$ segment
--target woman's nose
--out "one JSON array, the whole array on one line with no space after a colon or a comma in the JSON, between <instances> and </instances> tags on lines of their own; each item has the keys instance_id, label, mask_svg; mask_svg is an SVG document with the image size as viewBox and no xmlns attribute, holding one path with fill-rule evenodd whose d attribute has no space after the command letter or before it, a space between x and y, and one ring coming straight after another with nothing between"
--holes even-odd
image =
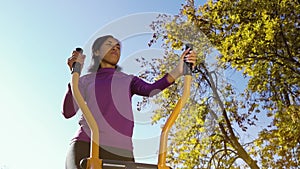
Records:
<instances>
[{"instance_id":1,"label":"woman's nose","mask_svg":"<svg viewBox=\"0 0 300 169\"><path fill-rule=\"evenodd\" d=\"M120 46L117 44L118 45L114 45L112 49L115 50L120 50Z\"/></svg>"}]
</instances>

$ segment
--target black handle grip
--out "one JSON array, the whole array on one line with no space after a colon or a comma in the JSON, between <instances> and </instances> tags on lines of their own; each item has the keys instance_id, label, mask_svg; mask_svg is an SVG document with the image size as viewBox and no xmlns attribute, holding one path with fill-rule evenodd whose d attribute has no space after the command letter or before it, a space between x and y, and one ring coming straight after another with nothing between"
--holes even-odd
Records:
<instances>
[{"instance_id":1,"label":"black handle grip","mask_svg":"<svg viewBox=\"0 0 300 169\"><path fill-rule=\"evenodd\" d=\"M185 61L183 67L183 75L192 75L192 63L189 63ZM190 51L193 50L193 45L191 44L186 44L185 46L185 50L190 49Z\"/></svg>"},{"instance_id":2,"label":"black handle grip","mask_svg":"<svg viewBox=\"0 0 300 169\"><path fill-rule=\"evenodd\" d=\"M81 64L78 62L74 62L72 66L72 74L75 72L79 73L80 75L81 71ZM83 49L81 48L76 48L76 51L81 53L82 54L83 53Z\"/></svg>"},{"instance_id":3,"label":"black handle grip","mask_svg":"<svg viewBox=\"0 0 300 169\"><path fill-rule=\"evenodd\" d=\"M86 169L87 168L87 164L88 160L89 159L85 158L80 161L80 165L81 169Z\"/></svg>"}]
</instances>

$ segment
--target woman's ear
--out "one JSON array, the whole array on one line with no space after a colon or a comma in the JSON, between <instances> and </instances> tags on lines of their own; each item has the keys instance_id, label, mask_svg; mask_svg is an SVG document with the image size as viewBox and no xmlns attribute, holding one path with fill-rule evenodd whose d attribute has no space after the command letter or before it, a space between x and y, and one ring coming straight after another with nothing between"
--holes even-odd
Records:
<instances>
[{"instance_id":1,"label":"woman's ear","mask_svg":"<svg viewBox=\"0 0 300 169\"><path fill-rule=\"evenodd\" d=\"M94 56L100 56L100 50L97 50L93 52Z\"/></svg>"}]
</instances>

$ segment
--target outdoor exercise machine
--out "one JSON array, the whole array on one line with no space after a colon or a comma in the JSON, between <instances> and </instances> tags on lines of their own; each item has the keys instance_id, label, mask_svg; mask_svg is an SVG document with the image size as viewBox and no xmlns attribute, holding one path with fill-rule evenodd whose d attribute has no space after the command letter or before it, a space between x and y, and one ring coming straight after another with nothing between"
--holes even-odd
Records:
<instances>
[{"instance_id":1,"label":"outdoor exercise machine","mask_svg":"<svg viewBox=\"0 0 300 169\"><path fill-rule=\"evenodd\" d=\"M172 126L175 122L181 110L187 101L190 95L190 87L192 76L191 63L184 63L184 88L183 93L181 97L178 101L173 111L168 119L165 124L161 132L159 152L158 161L157 165L138 163L122 161L111 160L103 159L99 158L99 130L96 122L93 116L85 102L79 90L78 85L80 75L81 71L81 66L79 62L74 62L72 70L72 92L77 103L79 107L82 111L91 131L91 138L90 157L81 161L81 166L85 169L104 169L108 167L116 169L170 169L172 168L166 165L167 146L168 136L169 132ZM76 51L83 53L83 50L80 48L76 48ZM192 49L191 45L186 47Z\"/></svg>"}]
</instances>

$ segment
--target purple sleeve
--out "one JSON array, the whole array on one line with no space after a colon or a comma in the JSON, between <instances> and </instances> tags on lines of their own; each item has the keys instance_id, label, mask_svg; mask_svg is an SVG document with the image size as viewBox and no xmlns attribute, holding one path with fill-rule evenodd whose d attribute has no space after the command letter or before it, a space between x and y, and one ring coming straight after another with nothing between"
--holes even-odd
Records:
<instances>
[{"instance_id":1,"label":"purple sleeve","mask_svg":"<svg viewBox=\"0 0 300 169\"><path fill-rule=\"evenodd\" d=\"M68 119L69 118L73 117L75 115L79 108L74 98L72 92L71 85L69 82L67 92L65 95L63 102L62 113L64 117ZM86 99L85 96L86 96L85 92L85 88L86 88L84 84L86 84L87 79L84 75L82 78L81 76L78 83L78 87L84 99Z\"/></svg>"},{"instance_id":2,"label":"purple sleeve","mask_svg":"<svg viewBox=\"0 0 300 169\"><path fill-rule=\"evenodd\" d=\"M78 109L78 106L76 102L73 97L72 93L71 86L72 85L68 84L67 94L66 92L63 102L63 108L62 113L64 117L68 119L69 118L73 117L76 113Z\"/></svg>"},{"instance_id":3,"label":"purple sleeve","mask_svg":"<svg viewBox=\"0 0 300 169\"><path fill-rule=\"evenodd\" d=\"M132 81L131 84L131 91L132 95L135 94L143 96L149 96L149 97L153 96L157 94L161 91L168 87L174 83L169 83L167 79L167 73L165 76L153 83L148 83L139 78L135 76Z\"/></svg>"}]
</instances>

